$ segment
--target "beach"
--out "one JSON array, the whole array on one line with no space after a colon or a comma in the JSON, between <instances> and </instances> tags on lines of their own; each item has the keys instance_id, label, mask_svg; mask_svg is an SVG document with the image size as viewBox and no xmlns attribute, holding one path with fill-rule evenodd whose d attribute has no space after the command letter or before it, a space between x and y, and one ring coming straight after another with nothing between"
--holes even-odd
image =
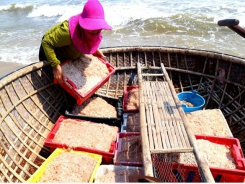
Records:
<instances>
[{"instance_id":1,"label":"beach","mask_svg":"<svg viewBox=\"0 0 245 184\"><path fill-rule=\"evenodd\" d=\"M21 63L5 62L0 62L0 78L1 78L6 75L25 66L26 65L21 64Z\"/></svg>"}]
</instances>

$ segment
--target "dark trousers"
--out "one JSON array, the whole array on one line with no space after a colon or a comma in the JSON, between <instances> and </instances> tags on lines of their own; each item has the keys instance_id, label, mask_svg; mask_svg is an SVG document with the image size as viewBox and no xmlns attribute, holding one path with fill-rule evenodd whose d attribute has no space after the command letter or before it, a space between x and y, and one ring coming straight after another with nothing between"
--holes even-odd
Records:
<instances>
[{"instance_id":1,"label":"dark trousers","mask_svg":"<svg viewBox=\"0 0 245 184\"><path fill-rule=\"evenodd\" d=\"M45 61L43 60L47 61L47 58L43 49L42 44L40 45L39 54L39 61ZM67 60L67 58L65 58L56 53L56 50L55 52L57 59L59 59L61 63Z\"/></svg>"},{"instance_id":2,"label":"dark trousers","mask_svg":"<svg viewBox=\"0 0 245 184\"><path fill-rule=\"evenodd\" d=\"M42 44L40 45L39 54L39 61L43 61L46 60L47 62L47 59L43 49ZM44 37L43 35L42 39L42 41Z\"/></svg>"},{"instance_id":3,"label":"dark trousers","mask_svg":"<svg viewBox=\"0 0 245 184\"><path fill-rule=\"evenodd\" d=\"M40 45L39 54L39 61L43 61L46 60L47 62L47 59L43 49L42 45Z\"/></svg>"}]
</instances>

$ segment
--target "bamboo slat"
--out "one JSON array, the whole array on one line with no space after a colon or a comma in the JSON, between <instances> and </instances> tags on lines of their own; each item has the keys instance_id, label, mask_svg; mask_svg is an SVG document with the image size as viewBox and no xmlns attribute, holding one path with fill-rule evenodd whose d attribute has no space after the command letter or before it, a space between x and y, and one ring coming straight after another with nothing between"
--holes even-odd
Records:
<instances>
[{"instance_id":1,"label":"bamboo slat","mask_svg":"<svg viewBox=\"0 0 245 184\"><path fill-rule=\"evenodd\" d=\"M162 86L158 83L168 83L163 81L159 82L143 81L142 80L141 68L139 63L137 63L138 72L139 90L140 111L141 131L142 143L142 147L143 153L163 153L172 151L173 152L189 152L194 151L190 144L186 144L186 140L182 141L183 133L179 133L186 130L179 127L181 126L175 124L180 124L180 120L179 115L174 115L174 113L178 113L178 110L173 110L174 106L173 99L170 104L166 99L168 100L172 97L168 97L163 101L167 103L158 103L164 100L160 98L163 96L162 91L167 89L161 89ZM171 96L170 90L168 90L166 94ZM143 163L146 158L143 155ZM166 119L161 115L165 114ZM148 145L147 149L143 146ZM145 171L148 168L144 167ZM163 114L163 108L165 111ZM179 119L175 119L176 116Z\"/></svg>"},{"instance_id":2,"label":"bamboo slat","mask_svg":"<svg viewBox=\"0 0 245 184\"><path fill-rule=\"evenodd\" d=\"M139 88L139 92L140 116L140 126L141 128L140 133L142 144L142 157L144 169L144 172L145 176L152 176L153 178L153 169L151 157L149 150L149 143L146 126L147 126L145 117L144 104L145 103L144 101L142 87L142 78L140 68L140 64L138 61L137 65L138 83Z\"/></svg>"},{"instance_id":3,"label":"bamboo slat","mask_svg":"<svg viewBox=\"0 0 245 184\"><path fill-rule=\"evenodd\" d=\"M144 133L141 132L142 141L142 145L148 144L147 151L143 145L142 148L143 152L159 153L164 153L173 151L174 152L190 152L194 151L197 155L197 162L201 164L199 167L205 181L214 182L214 180L212 176L209 168L205 160L199 156L199 152L197 149L194 137L187 122L180 102L177 98L176 92L174 91L168 75L165 69L163 64L161 64L163 74L166 81L142 81L141 68L139 63L137 64L138 72L139 87L140 115L140 121L144 120L144 126L146 122L146 126L140 128ZM159 107L166 105L165 111L164 115L165 114L169 121L166 121L163 117L163 119L160 118L165 116L160 116ZM168 140L164 139L167 137L162 134L164 132L163 129L168 129ZM170 148L164 149L166 145L165 141L170 142ZM165 91L164 96L166 98L161 99L161 91ZM147 121L149 117L143 117L150 114L150 121L154 120L154 123ZM160 100L160 102L162 100L166 103L156 103ZM161 126L163 121L165 121L165 126ZM183 141L183 134L187 135ZM149 106L152 110L152 114L150 110L149 112ZM177 125L182 123L183 126ZM147 126L149 130L145 130ZM150 133L154 134L152 137ZM194 149L192 146L189 145L194 145ZM143 94L146 94L144 98ZM150 139L147 139L149 135ZM180 141L176 139L177 137ZM151 143L148 141L151 140ZM147 106L148 108L144 108ZM150 125L151 129L149 129ZM152 147L154 144L154 148ZM188 142L191 141L191 143Z\"/></svg>"},{"instance_id":4,"label":"bamboo slat","mask_svg":"<svg viewBox=\"0 0 245 184\"><path fill-rule=\"evenodd\" d=\"M165 68L163 64L161 64L162 70L163 74L164 73L169 84L170 89L177 106L180 114L184 123L185 129L188 135L189 140L194 149L195 156L197 161L200 172L206 182L216 183L215 182L211 172L208 164L205 158L204 158L203 154L201 154L198 148L196 143L196 139L194 135L191 130L190 126L188 122L184 112L180 104L181 104L180 100L177 97L176 93L169 77Z\"/></svg>"},{"instance_id":5,"label":"bamboo slat","mask_svg":"<svg viewBox=\"0 0 245 184\"><path fill-rule=\"evenodd\" d=\"M154 120L154 126L151 127L155 127L152 129L155 129L156 135L156 139L154 140L156 147L156 148L161 149L162 149L162 142L160 133L160 129L159 125L160 123L158 110L156 106L156 101L154 97L154 90L153 92L152 87L149 83L148 85L149 97L152 100L150 100L152 107L152 116ZM145 86L145 82L143 82L143 89ZM146 85L147 87L147 84Z\"/></svg>"},{"instance_id":6,"label":"bamboo slat","mask_svg":"<svg viewBox=\"0 0 245 184\"><path fill-rule=\"evenodd\" d=\"M148 112L150 106L153 113L145 113L151 117L146 117L147 120L150 118L151 122L147 121L147 125L148 129L148 133L151 138L149 138L155 142L150 143L150 152L154 153L156 149L159 154L162 147L163 153L165 149L171 149L175 150L176 149L180 150L183 149L192 150L192 147L190 145L187 134L184 127L183 123L173 99L170 103L171 93L168 88L169 93L167 94L163 93L163 91L166 91L166 86L160 90L160 87L164 86L163 83L168 84L165 81L161 82L143 81L143 89L147 95L147 98L150 99L145 106L149 108L145 109ZM154 123L151 121L154 120ZM165 98L162 97L165 96Z\"/></svg>"}]
</instances>

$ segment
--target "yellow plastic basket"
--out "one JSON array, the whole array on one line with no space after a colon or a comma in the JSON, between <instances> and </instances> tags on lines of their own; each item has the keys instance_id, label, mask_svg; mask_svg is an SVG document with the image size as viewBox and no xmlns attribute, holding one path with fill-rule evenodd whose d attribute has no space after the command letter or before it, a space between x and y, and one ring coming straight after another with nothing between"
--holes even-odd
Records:
<instances>
[{"instance_id":1,"label":"yellow plastic basket","mask_svg":"<svg viewBox=\"0 0 245 184\"><path fill-rule=\"evenodd\" d=\"M69 151L64 149L58 148L46 159L46 160L38 169L27 181L29 183L38 183L41 178L44 174L45 170L50 162L55 158L53 157L55 157L64 152L69 152ZM92 183L94 179L96 173L102 161L102 157L101 155L85 152L79 151L75 151L71 150L70 152L74 154L81 154L90 156L97 160L97 162L90 179L89 182L90 183Z\"/></svg>"}]
</instances>

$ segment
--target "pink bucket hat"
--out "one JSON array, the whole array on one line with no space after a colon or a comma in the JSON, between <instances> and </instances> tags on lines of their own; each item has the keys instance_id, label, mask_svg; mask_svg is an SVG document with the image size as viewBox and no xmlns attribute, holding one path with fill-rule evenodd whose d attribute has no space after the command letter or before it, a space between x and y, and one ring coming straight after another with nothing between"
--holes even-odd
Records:
<instances>
[{"instance_id":1,"label":"pink bucket hat","mask_svg":"<svg viewBox=\"0 0 245 184\"><path fill-rule=\"evenodd\" d=\"M88 32L87 30L95 30L102 29L111 30L111 28L106 22L104 18L104 11L102 6L98 0L88 0L86 4L84 6L83 12L77 15L71 17L68 21L68 23L70 34L71 39L74 45L77 49L79 51L82 53L87 54L92 54L98 49L100 44L102 40L102 33L100 32L101 33L95 35ZM83 30L80 30L82 26Z\"/></svg>"},{"instance_id":2,"label":"pink bucket hat","mask_svg":"<svg viewBox=\"0 0 245 184\"><path fill-rule=\"evenodd\" d=\"M83 11L79 19L79 23L82 28L89 30L96 30L100 29L111 30L111 28L105 20L104 11L104 10L101 4L98 0L88 0L84 6Z\"/></svg>"}]
</instances>

